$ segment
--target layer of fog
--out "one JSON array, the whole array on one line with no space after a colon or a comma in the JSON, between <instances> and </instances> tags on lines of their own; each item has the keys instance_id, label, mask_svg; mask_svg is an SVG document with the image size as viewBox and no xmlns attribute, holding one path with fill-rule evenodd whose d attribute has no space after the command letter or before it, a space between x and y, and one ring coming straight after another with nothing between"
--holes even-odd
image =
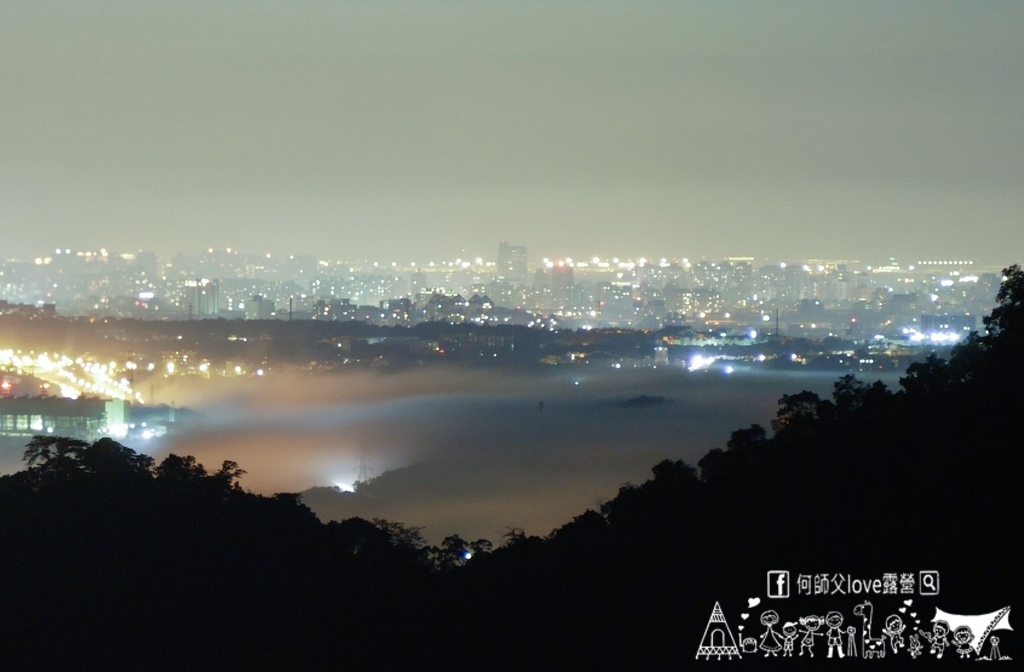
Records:
<instances>
[{"instance_id":1,"label":"layer of fog","mask_svg":"<svg viewBox=\"0 0 1024 672\"><path fill-rule=\"evenodd\" d=\"M650 468L662 459L682 459L694 464L710 448L723 447L732 431L755 422L768 425L781 395L809 389L828 396L837 375L822 373L686 372L678 369L614 370L579 367L546 373L514 374L504 371L427 370L413 373L344 375L318 378L280 375L229 387L231 394L215 395L217 385L200 385L201 399L183 388L174 391L185 405L199 404L205 420L197 428L169 439L154 456L168 453L191 454L211 468L230 458L245 468L244 487L263 493L304 491L305 502L324 520L355 516L388 518L421 527L432 542L452 533L498 541L510 527L524 528L528 533L543 534L613 497L624 482L640 483L650 476ZM624 406L620 403L643 394L666 397L663 404ZM354 493L338 492L338 486L348 488L361 477L368 478Z\"/></svg>"}]
</instances>

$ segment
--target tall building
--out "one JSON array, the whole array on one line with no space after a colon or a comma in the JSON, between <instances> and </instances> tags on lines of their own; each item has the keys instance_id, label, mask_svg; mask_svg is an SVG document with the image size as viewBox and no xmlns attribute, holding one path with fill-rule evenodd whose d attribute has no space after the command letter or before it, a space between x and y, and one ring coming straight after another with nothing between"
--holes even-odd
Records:
<instances>
[{"instance_id":1,"label":"tall building","mask_svg":"<svg viewBox=\"0 0 1024 672\"><path fill-rule=\"evenodd\" d=\"M276 307L274 301L267 299L261 295L255 295L250 300L245 302L245 320L263 320L274 319Z\"/></svg>"},{"instance_id":2,"label":"tall building","mask_svg":"<svg viewBox=\"0 0 1024 672\"><path fill-rule=\"evenodd\" d=\"M185 307L190 317L201 318L216 317L219 312L218 306L219 298L219 288L217 283L208 279L185 280Z\"/></svg>"},{"instance_id":3,"label":"tall building","mask_svg":"<svg viewBox=\"0 0 1024 672\"><path fill-rule=\"evenodd\" d=\"M564 307L570 303L570 298L571 290L574 285L574 273L572 265L563 261L559 261L550 268L550 285L552 297L556 305L560 307Z\"/></svg>"},{"instance_id":4,"label":"tall building","mask_svg":"<svg viewBox=\"0 0 1024 672\"><path fill-rule=\"evenodd\" d=\"M528 273L527 250L525 246L512 245L504 241L499 243L498 252L497 270L498 276L515 283L522 283L526 281Z\"/></svg>"}]
</instances>

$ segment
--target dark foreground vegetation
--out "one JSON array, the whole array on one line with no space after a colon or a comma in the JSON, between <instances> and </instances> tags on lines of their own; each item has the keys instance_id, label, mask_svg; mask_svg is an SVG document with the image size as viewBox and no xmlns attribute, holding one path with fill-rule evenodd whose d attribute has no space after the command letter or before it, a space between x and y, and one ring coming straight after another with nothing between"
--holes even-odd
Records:
<instances>
[{"instance_id":1,"label":"dark foreground vegetation","mask_svg":"<svg viewBox=\"0 0 1024 672\"><path fill-rule=\"evenodd\" d=\"M621 670L676 669L691 666L713 603L736 605L765 594L765 571L838 572L875 577L890 571L940 570L943 581L940 608L975 615L1022 602L1021 536L1024 494L1024 272L1012 266L982 335L957 348L949 361L933 358L910 367L897 392L846 377L837 381L832 400L804 392L783 397L771 431L755 426L734 432L725 450L713 450L695 466L665 460L644 485L626 486L599 511L587 511L543 539L513 529L498 545L450 537L439 547L426 547L416 530L385 521L350 520L323 524L294 495L258 496L239 487L240 467L230 462L211 472L188 457L171 456L159 464L108 439L93 443L39 436L26 449L26 470L0 480L0 666L4 669L414 669ZM804 612L853 607L850 603L807 600ZM1024 657L1013 633L1005 632L1003 650ZM758 634L757 609L747 634Z\"/></svg>"}]
</instances>

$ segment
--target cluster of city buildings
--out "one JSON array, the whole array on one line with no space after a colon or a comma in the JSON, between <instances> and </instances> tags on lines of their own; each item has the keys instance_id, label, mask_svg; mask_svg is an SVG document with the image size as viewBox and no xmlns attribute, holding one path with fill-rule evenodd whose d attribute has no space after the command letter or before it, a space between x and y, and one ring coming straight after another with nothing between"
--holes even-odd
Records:
<instances>
[{"instance_id":1,"label":"cluster of city buildings","mask_svg":"<svg viewBox=\"0 0 1024 672\"><path fill-rule=\"evenodd\" d=\"M16 440L39 434L154 438L174 422L133 418L132 407L173 401L159 397L175 377L272 377L282 370L325 372L352 367L404 367L440 362L464 365L508 366L565 364L622 367L680 365L692 371L713 368L730 374L734 367L813 368L856 373L896 370L981 328L979 317L990 313L1002 278L1001 268L963 259L862 261L831 259L772 261L737 256L720 260L591 258L531 260L523 246L500 243L495 260L479 258L427 263L336 262L305 256L248 255L229 249L163 259L152 253L57 250L44 257L0 260L0 394L0 437Z\"/></svg>"},{"instance_id":2,"label":"cluster of city buildings","mask_svg":"<svg viewBox=\"0 0 1024 672\"><path fill-rule=\"evenodd\" d=\"M530 259L526 247L501 242L494 260L480 258L426 263L340 262L299 255L252 255L229 249L160 259L152 252L122 253L60 249L34 259L7 259L0 262L0 312L32 309L71 314L170 320L230 319L358 321L380 326L410 326L423 322L521 325L546 328L618 328L652 330L679 325L743 332L759 329L811 337L875 338L951 341L980 326L976 318L991 310L1001 277L999 268L961 259L885 260L875 263L836 259L766 261L743 256L707 261L682 258Z\"/></svg>"}]
</instances>

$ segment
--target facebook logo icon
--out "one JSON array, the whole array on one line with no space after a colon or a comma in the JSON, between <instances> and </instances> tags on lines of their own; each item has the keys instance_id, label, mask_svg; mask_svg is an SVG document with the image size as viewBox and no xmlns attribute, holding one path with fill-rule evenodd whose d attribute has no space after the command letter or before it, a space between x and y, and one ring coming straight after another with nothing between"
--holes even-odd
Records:
<instances>
[{"instance_id":1,"label":"facebook logo icon","mask_svg":"<svg viewBox=\"0 0 1024 672\"><path fill-rule=\"evenodd\" d=\"M767 571L767 594L769 598L788 598L790 594L790 585L789 572L784 570Z\"/></svg>"}]
</instances>

